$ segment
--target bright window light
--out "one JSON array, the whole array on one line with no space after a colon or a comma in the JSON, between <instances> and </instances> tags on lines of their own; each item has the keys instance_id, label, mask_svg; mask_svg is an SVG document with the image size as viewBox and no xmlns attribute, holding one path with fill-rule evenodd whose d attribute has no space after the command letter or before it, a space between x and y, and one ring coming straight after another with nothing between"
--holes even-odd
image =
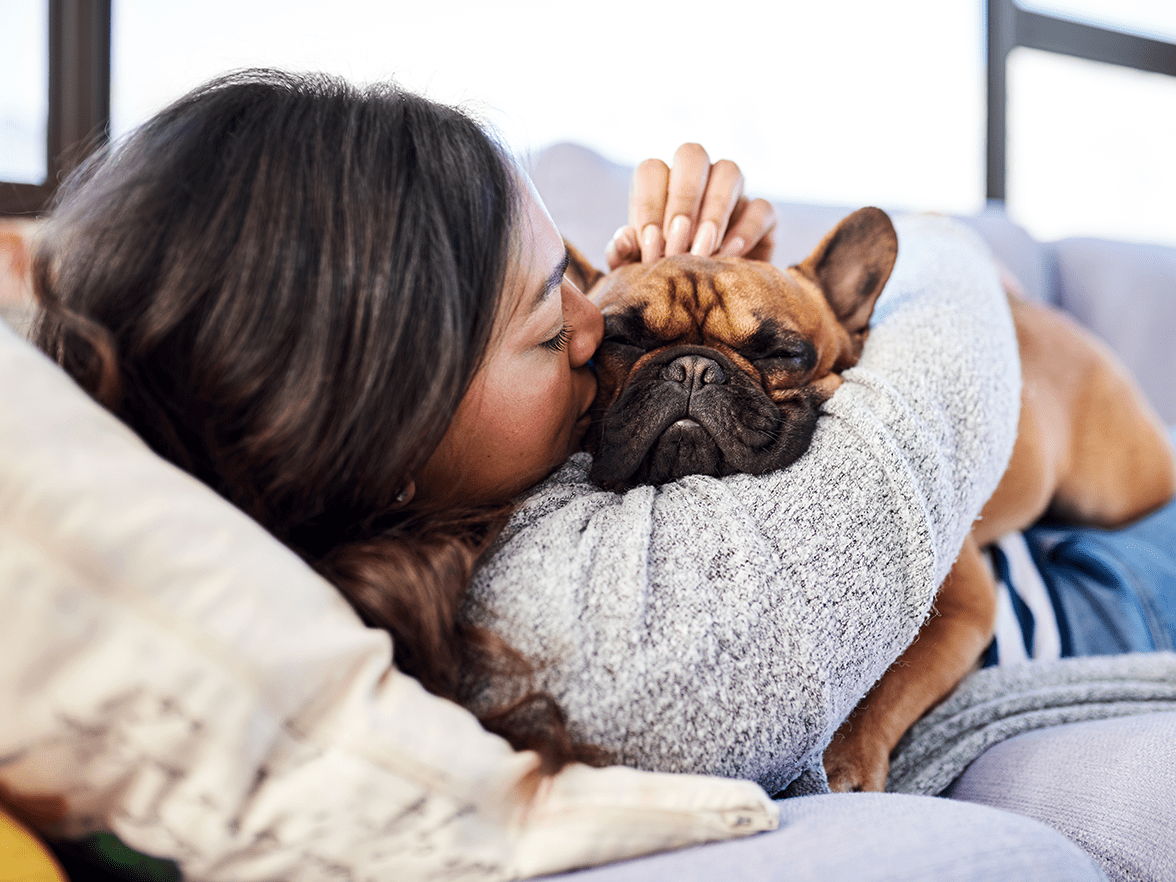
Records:
<instances>
[{"instance_id":1,"label":"bright window light","mask_svg":"<svg viewBox=\"0 0 1176 882\"><path fill-rule=\"evenodd\" d=\"M764 4L758 0L732 0L719 6L694 0L606 7L585 1L516 0L508 5L462 0L438 4L337 0L328 7L319 0L114 0L113 132L119 135L194 86L223 71L252 66L328 71L362 83L391 77L438 100L466 104L494 124L519 156L561 141L577 141L622 164L653 155L668 158L681 141L698 140L715 157L739 161L751 193L791 201L971 214L982 208L984 131L983 4L977 0L843 0L837 3ZM1009 71L1009 208L1037 238L1082 235L1176 243L1172 214L1173 79L1113 69L1016 50ZM1167 0L1033 0L1022 5L1163 35L1176 33L1176 5Z\"/></svg>"},{"instance_id":2,"label":"bright window light","mask_svg":"<svg viewBox=\"0 0 1176 882\"><path fill-rule=\"evenodd\" d=\"M727 156L741 163L751 192L777 198L854 206L868 203L969 213L981 208L983 189L983 44L981 4L935 0L846 0L836 3L765 4L759 0L602 5L584 1L519 0L508 4L461 0L433 4L338 0L328 6L319 0L114 0L113 130L122 132L185 91L225 69L257 65L326 70L360 82L390 77L441 101L470 103L492 120L519 154L565 140L579 141L618 162L633 163L653 154L668 158L679 142L697 139L716 158Z\"/></svg>"},{"instance_id":3,"label":"bright window light","mask_svg":"<svg viewBox=\"0 0 1176 882\"><path fill-rule=\"evenodd\" d=\"M1020 48L1011 53L1009 64L1009 123L1008 209L1011 217L1042 240L1084 235L1176 245L1176 166L1172 161L1172 146L1176 141L1176 78L1153 74Z\"/></svg>"},{"instance_id":4,"label":"bright window light","mask_svg":"<svg viewBox=\"0 0 1176 882\"><path fill-rule=\"evenodd\" d=\"M0 91L0 181L41 185L47 178L48 68L48 42L47 3L43 0L0 0L0 19L3 23L3 49L0 53L0 83L6 84Z\"/></svg>"}]
</instances>

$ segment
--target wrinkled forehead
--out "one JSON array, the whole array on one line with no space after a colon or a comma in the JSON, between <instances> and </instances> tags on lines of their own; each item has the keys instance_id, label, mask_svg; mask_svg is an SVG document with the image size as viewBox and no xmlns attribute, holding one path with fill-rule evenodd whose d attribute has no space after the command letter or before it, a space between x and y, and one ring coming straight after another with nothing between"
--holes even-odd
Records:
<instances>
[{"instance_id":1,"label":"wrinkled forehead","mask_svg":"<svg viewBox=\"0 0 1176 882\"><path fill-rule=\"evenodd\" d=\"M664 259L655 263L624 267L607 276L591 294L606 316L625 316L631 320L639 316L648 332L662 340L700 339L739 340L753 336L766 318L786 321L804 311L798 308L802 300L811 300L811 293L804 290L804 282L769 264L737 258L700 258L685 255Z\"/></svg>"}]
</instances>

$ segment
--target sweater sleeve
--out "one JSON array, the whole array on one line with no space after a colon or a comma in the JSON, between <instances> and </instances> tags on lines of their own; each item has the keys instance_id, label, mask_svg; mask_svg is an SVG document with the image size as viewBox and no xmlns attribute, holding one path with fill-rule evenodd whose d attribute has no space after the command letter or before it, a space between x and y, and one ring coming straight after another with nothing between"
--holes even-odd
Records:
<instances>
[{"instance_id":1,"label":"sweater sleeve","mask_svg":"<svg viewBox=\"0 0 1176 882\"><path fill-rule=\"evenodd\" d=\"M1010 314L986 248L972 233L945 218L922 216L899 221L899 260L877 307L863 357L825 408L809 451L789 468L762 476L688 477L659 487L641 486L622 494L601 491L588 481L589 457L578 454L523 501L494 553L474 579L468 608L471 618L487 625L541 666L537 682L561 702L577 736L610 750L619 762L655 770L715 774L753 779L774 793L814 766L841 720L914 637L975 516L994 489L1011 453L1018 415L1020 371ZM484 696L492 701L498 687L489 683Z\"/></svg>"}]
</instances>

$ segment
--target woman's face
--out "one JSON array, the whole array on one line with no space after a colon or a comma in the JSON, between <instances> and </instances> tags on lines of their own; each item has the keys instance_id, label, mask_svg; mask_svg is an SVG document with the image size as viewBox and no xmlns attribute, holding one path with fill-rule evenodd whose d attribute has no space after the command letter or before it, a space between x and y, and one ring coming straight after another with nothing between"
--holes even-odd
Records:
<instances>
[{"instance_id":1,"label":"woman's face","mask_svg":"<svg viewBox=\"0 0 1176 882\"><path fill-rule=\"evenodd\" d=\"M562 239L530 183L526 180L516 237L517 249L507 274L496 330L484 360L441 443L416 479L416 500L444 504L506 500L537 483L577 449L588 425L587 411L596 393L596 379L587 364L601 341L604 326L600 310L564 277L568 256Z\"/></svg>"}]
</instances>

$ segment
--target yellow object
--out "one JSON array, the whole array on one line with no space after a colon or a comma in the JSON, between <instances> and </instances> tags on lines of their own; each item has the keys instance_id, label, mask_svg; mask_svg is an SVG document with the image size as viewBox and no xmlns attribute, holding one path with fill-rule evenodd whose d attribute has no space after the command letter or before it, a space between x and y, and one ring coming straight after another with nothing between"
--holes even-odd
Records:
<instances>
[{"instance_id":1,"label":"yellow object","mask_svg":"<svg viewBox=\"0 0 1176 882\"><path fill-rule=\"evenodd\" d=\"M35 835L0 808L0 882L68 882L65 875L50 852Z\"/></svg>"}]
</instances>

